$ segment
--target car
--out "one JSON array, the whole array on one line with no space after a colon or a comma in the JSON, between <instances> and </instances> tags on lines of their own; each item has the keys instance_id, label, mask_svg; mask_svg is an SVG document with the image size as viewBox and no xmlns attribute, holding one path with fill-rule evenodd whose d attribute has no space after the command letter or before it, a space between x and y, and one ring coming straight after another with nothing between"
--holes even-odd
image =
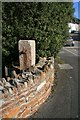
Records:
<instances>
[{"instance_id":1,"label":"car","mask_svg":"<svg viewBox=\"0 0 80 120\"><path fill-rule=\"evenodd\" d=\"M80 31L75 31L74 34L80 34Z\"/></svg>"},{"instance_id":2,"label":"car","mask_svg":"<svg viewBox=\"0 0 80 120\"><path fill-rule=\"evenodd\" d=\"M69 37L66 42L64 46L74 46L74 42L72 37Z\"/></svg>"}]
</instances>

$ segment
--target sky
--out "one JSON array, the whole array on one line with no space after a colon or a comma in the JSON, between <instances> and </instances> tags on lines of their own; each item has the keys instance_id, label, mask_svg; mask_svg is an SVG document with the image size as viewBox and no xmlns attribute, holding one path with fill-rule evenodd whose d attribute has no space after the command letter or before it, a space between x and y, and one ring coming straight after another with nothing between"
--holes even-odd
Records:
<instances>
[{"instance_id":1,"label":"sky","mask_svg":"<svg viewBox=\"0 0 80 120\"><path fill-rule=\"evenodd\" d=\"M75 7L74 17L79 18L80 20L80 0L74 0L73 5L74 9Z\"/></svg>"}]
</instances>

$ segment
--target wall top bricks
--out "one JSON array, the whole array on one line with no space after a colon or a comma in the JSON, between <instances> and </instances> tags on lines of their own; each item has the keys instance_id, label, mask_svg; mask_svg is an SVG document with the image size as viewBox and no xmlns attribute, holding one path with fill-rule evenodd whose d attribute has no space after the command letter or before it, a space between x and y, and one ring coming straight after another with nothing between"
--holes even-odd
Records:
<instances>
[{"instance_id":1,"label":"wall top bricks","mask_svg":"<svg viewBox=\"0 0 80 120\"><path fill-rule=\"evenodd\" d=\"M28 90L29 89L29 85L33 85L32 86L36 84L39 84L37 83L38 79L42 79L38 81L44 81L47 74L46 75L47 70L49 74L49 69L53 70L54 68L54 64L52 64L52 59L46 60L42 59L36 66L34 70L30 71L26 71L22 73L18 74L18 78L10 78L9 81L7 79L3 78L2 79L0 82L0 97L1 101L0 102L4 100L4 98L8 98L7 97L15 95L15 91L16 89L18 95L19 93L20 92L21 94L21 90L23 92L24 90ZM19 77L19 76L21 76L20 80ZM20 90L19 92L18 90L20 89ZM39 66L40 63L40 68ZM42 63L42 67L41 65Z\"/></svg>"}]
</instances>

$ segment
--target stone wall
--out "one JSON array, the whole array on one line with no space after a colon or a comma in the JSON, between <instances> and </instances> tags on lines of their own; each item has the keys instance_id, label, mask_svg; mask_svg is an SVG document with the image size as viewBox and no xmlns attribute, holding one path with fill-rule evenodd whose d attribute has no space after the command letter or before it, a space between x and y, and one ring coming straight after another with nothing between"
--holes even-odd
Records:
<instances>
[{"instance_id":1,"label":"stone wall","mask_svg":"<svg viewBox=\"0 0 80 120\"><path fill-rule=\"evenodd\" d=\"M13 80L13 84L10 84L9 81L7 81L3 79L2 80L0 84L0 118L27 118L35 113L39 108L46 100L50 94L51 92L51 87L53 83L54 79L54 65L52 60L50 59L46 60L40 60L40 61L31 71L23 73L21 73L25 75L22 75L21 80L20 77L17 77L15 81L15 77Z\"/></svg>"}]
</instances>

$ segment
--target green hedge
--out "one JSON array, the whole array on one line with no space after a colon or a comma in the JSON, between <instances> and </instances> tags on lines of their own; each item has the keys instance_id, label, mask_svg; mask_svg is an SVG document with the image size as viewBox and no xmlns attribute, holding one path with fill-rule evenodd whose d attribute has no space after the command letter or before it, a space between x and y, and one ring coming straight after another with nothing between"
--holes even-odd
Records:
<instances>
[{"instance_id":1,"label":"green hedge","mask_svg":"<svg viewBox=\"0 0 80 120\"><path fill-rule=\"evenodd\" d=\"M69 2L69 3L64 2L58 3L60 2L43 2L45 3L36 2L30 3L32 2L3 2L2 5L2 28L3 26L2 35L2 40L3 50L2 48L3 56L3 65L12 62L10 61L14 61L18 60L18 41L21 39L35 39L36 43L36 46L37 58L40 56L53 56L55 57L63 45L68 35L68 27L67 23L71 21L72 17L74 11L72 7L73 4Z\"/></svg>"}]
</instances>

